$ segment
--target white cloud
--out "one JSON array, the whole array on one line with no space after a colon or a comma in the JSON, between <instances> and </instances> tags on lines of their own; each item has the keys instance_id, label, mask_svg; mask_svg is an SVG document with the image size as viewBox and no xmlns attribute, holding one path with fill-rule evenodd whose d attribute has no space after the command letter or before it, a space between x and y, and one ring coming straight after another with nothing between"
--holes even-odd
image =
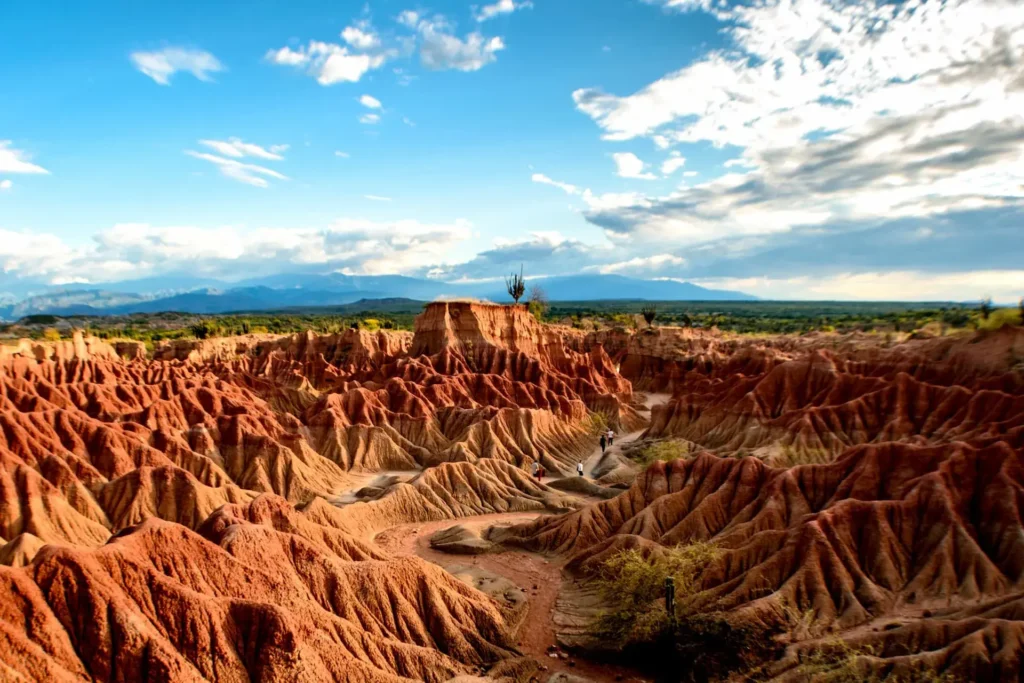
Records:
<instances>
[{"instance_id":1,"label":"white cloud","mask_svg":"<svg viewBox=\"0 0 1024 683\"><path fill-rule=\"evenodd\" d=\"M293 272L297 268L310 268L318 272L343 269L360 274L405 273L447 261L449 255L472 236L471 224L461 219L439 225L412 220L381 222L345 218L320 227L295 229L273 228L247 229L235 226L204 228L192 226L154 226L146 224L118 224L97 234L88 246L72 247L53 234L23 233L0 229L0 268L16 277L42 277L53 283L80 281L96 282L138 277L177 271L186 262L192 273L231 278L245 277L254 272Z\"/></svg>"},{"instance_id":2,"label":"white cloud","mask_svg":"<svg viewBox=\"0 0 1024 683\"><path fill-rule=\"evenodd\" d=\"M389 197L379 195L367 194L363 196L364 198L371 201L384 202L389 202L393 200Z\"/></svg>"},{"instance_id":3,"label":"white cloud","mask_svg":"<svg viewBox=\"0 0 1024 683\"><path fill-rule=\"evenodd\" d=\"M670 152L670 157L663 162L661 166L661 173L665 176L669 176L684 166L687 160L677 151Z\"/></svg>"},{"instance_id":4,"label":"white cloud","mask_svg":"<svg viewBox=\"0 0 1024 683\"><path fill-rule=\"evenodd\" d=\"M13 186L12 181L8 179L3 179L5 180L0 180L0 191L5 191L10 190Z\"/></svg>"},{"instance_id":5,"label":"white cloud","mask_svg":"<svg viewBox=\"0 0 1024 683\"><path fill-rule=\"evenodd\" d=\"M685 177L694 177L700 174L699 173L699 172L690 170L692 171L685 171L682 175Z\"/></svg>"},{"instance_id":6,"label":"white cloud","mask_svg":"<svg viewBox=\"0 0 1024 683\"><path fill-rule=\"evenodd\" d=\"M696 284L707 287L742 291L764 298L811 300L917 301L973 301L990 295L996 302L1015 302L1024 288L1024 270L977 270L961 272L932 272L910 271L844 273L819 277L803 276L788 278L709 278L691 280Z\"/></svg>"},{"instance_id":7,"label":"white cloud","mask_svg":"<svg viewBox=\"0 0 1024 683\"><path fill-rule=\"evenodd\" d=\"M407 117L402 117L402 122L406 125L411 127L415 127L416 123Z\"/></svg>"},{"instance_id":8,"label":"white cloud","mask_svg":"<svg viewBox=\"0 0 1024 683\"><path fill-rule=\"evenodd\" d=\"M568 194L575 195L580 194L579 188L572 184L556 181L541 173L535 173L531 176L531 180L536 183L550 185L559 188Z\"/></svg>"},{"instance_id":9,"label":"white cloud","mask_svg":"<svg viewBox=\"0 0 1024 683\"><path fill-rule=\"evenodd\" d=\"M302 68L316 79L319 84L326 86L344 82L358 82L367 72L380 67L386 62L390 54L385 52L373 53L353 53L347 47L331 43L312 41L307 46L294 50L286 46L277 50L270 50L266 55L266 59L275 64L297 68Z\"/></svg>"},{"instance_id":10,"label":"white cloud","mask_svg":"<svg viewBox=\"0 0 1024 683\"><path fill-rule=\"evenodd\" d=\"M713 8L735 49L712 52L628 96L615 96L593 88L572 93L578 109L595 120L609 141L648 137L662 150L683 142L737 146L744 150L734 172L664 197L644 197L644 205L594 211L587 217L617 238L689 244L714 238L786 232L801 226L847 225L870 220L929 217L948 212L1024 205L1024 87L1019 68L1024 47L1024 14L1015 0L913 0L897 5L880 0L852 3L841 0L768 0ZM701 3L661 2L663 6L689 10Z\"/></svg>"},{"instance_id":11,"label":"white cloud","mask_svg":"<svg viewBox=\"0 0 1024 683\"><path fill-rule=\"evenodd\" d=\"M410 10L404 10L397 16L396 21L410 29L416 29L420 21L420 15L418 12Z\"/></svg>"},{"instance_id":12,"label":"white cloud","mask_svg":"<svg viewBox=\"0 0 1024 683\"><path fill-rule=\"evenodd\" d=\"M220 154L228 157L239 158L250 156L270 160L282 160L283 158L279 153L288 150L288 145L271 145L269 150L255 144L244 142L238 138L232 137L227 141L205 140L199 140L199 143L211 148Z\"/></svg>"},{"instance_id":13,"label":"white cloud","mask_svg":"<svg viewBox=\"0 0 1024 683\"><path fill-rule=\"evenodd\" d=\"M712 4L712 0L641 0L647 4L658 5L664 8L682 12L691 11L702 9L706 10L711 8Z\"/></svg>"},{"instance_id":14,"label":"white cloud","mask_svg":"<svg viewBox=\"0 0 1024 683\"><path fill-rule=\"evenodd\" d=\"M367 124L372 125L379 123L381 117L377 114L372 113L368 113L363 115L359 118L359 122L363 124Z\"/></svg>"},{"instance_id":15,"label":"white cloud","mask_svg":"<svg viewBox=\"0 0 1024 683\"><path fill-rule=\"evenodd\" d=\"M363 51L368 51L380 46L380 39L366 22L358 25L346 27L341 34L342 39L349 45L358 50Z\"/></svg>"},{"instance_id":16,"label":"white cloud","mask_svg":"<svg viewBox=\"0 0 1024 683\"><path fill-rule=\"evenodd\" d=\"M498 0L492 4L485 5L475 12L475 18L478 22L482 22L503 14L509 14L519 9L532 8L533 4L528 0L517 2L513 0Z\"/></svg>"},{"instance_id":17,"label":"white cloud","mask_svg":"<svg viewBox=\"0 0 1024 683\"><path fill-rule=\"evenodd\" d=\"M369 95L363 94L359 99L360 104L368 108L373 109L379 109L382 107L382 103L377 99Z\"/></svg>"},{"instance_id":18,"label":"white cloud","mask_svg":"<svg viewBox=\"0 0 1024 683\"><path fill-rule=\"evenodd\" d=\"M49 171L42 167L29 162L26 153L12 147L12 141L8 140L0 140L0 172L5 173L28 174L49 174Z\"/></svg>"},{"instance_id":19,"label":"white cloud","mask_svg":"<svg viewBox=\"0 0 1024 683\"><path fill-rule=\"evenodd\" d=\"M468 72L475 71L495 61L497 52L503 50L505 46L501 37L486 37L478 32L469 33L465 38L460 38L454 34L454 28L444 17L439 15L431 19L424 18L417 13L408 10L399 15L399 22L418 31L420 42L420 58L423 65L430 69L437 70L451 69Z\"/></svg>"},{"instance_id":20,"label":"white cloud","mask_svg":"<svg viewBox=\"0 0 1024 683\"><path fill-rule=\"evenodd\" d=\"M673 267L682 267L686 265L686 259L670 254L658 254L653 256L643 257L636 257L628 260L589 267L588 270L596 270L603 274L627 274L643 276L648 276L654 271L659 271Z\"/></svg>"},{"instance_id":21,"label":"white cloud","mask_svg":"<svg viewBox=\"0 0 1024 683\"><path fill-rule=\"evenodd\" d=\"M336 150L333 154L337 157L344 158L349 158L350 154L346 152Z\"/></svg>"},{"instance_id":22,"label":"white cloud","mask_svg":"<svg viewBox=\"0 0 1024 683\"><path fill-rule=\"evenodd\" d=\"M212 81L211 73L223 71L224 67L214 55L202 50L177 47L169 47L161 50L149 52L139 51L131 54L130 58L136 69L148 76L161 85L170 85L170 79L176 72L187 71L201 81Z\"/></svg>"},{"instance_id":23,"label":"white cloud","mask_svg":"<svg viewBox=\"0 0 1024 683\"><path fill-rule=\"evenodd\" d=\"M274 170L258 165L240 162L236 160L210 154L186 150L186 154L195 158L213 163L224 176L257 187L266 188L269 184L266 178L271 178L281 180L287 180L286 176Z\"/></svg>"},{"instance_id":24,"label":"white cloud","mask_svg":"<svg viewBox=\"0 0 1024 683\"><path fill-rule=\"evenodd\" d=\"M652 173L644 171L646 164L633 153L615 153L612 155L617 167L617 175L622 178L641 179L651 180L657 178Z\"/></svg>"}]
</instances>

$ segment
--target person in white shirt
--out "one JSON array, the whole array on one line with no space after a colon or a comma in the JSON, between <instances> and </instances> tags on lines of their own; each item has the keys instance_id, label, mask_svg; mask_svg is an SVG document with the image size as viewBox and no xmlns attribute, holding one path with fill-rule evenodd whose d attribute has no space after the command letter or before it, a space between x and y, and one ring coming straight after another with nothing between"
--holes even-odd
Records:
<instances>
[{"instance_id":1,"label":"person in white shirt","mask_svg":"<svg viewBox=\"0 0 1024 683\"><path fill-rule=\"evenodd\" d=\"M582 462L578 462L577 466L577 470L578 476L583 477L584 475L584 467Z\"/></svg>"},{"instance_id":2,"label":"person in white shirt","mask_svg":"<svg viewBox=\"0 0 1024 683\"><path fill-rule=\"evenodd\" d=\"M609 428L606 434L608 441L609 446L613 445L613 442L615 434L613 430Z\"/></svg>"}]
</instances>

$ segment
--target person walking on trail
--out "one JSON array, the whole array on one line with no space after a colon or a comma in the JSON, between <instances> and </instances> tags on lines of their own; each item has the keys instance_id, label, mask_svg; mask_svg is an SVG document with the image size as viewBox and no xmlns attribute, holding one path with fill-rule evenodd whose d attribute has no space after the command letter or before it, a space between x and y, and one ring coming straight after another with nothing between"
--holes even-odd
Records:
<instances>
[{"instance_id":1,"label":"person walking on trail","mask_svg":"<svg viewBox=\"0 0 1024 683\"><path fill-rule=\"evenodd\" d=\"M606 448L607 443L607 439L606 434L602 434L599 441L602 453L604 453Z\"/></svg>"},{"instance_id":2,"label":"person walking on trail","mask_svg":"<svg viewBox=\"0 0 1024 683\"><path fill-rule=\"evenodd\" d=\"M609 428L606 434L608 439L608 446L612 446L614 442L614 438L615 434L613 430Z\"/></svg>"},{"instance_id":3,"label":"person walking on trail","mask_svg":"<svg viewBox=\"0 0 1024 683\"><path fill-rule=\"evenodd\" d=\"M584 467L582 462L578 462L576 469L579 477L583 477L584 475Z\"/></svg>"},{"instance_id":4,"label":"person walking on trail","mask_svg":"<svg viewBox=\"0 0 1024 683\"><path fill-rule=\"evenodd\" d=\"M533 477L536 477L539 469L539 464L535 460L532 464L532 468L531 473Z\"/></svg>"}]
</instances>

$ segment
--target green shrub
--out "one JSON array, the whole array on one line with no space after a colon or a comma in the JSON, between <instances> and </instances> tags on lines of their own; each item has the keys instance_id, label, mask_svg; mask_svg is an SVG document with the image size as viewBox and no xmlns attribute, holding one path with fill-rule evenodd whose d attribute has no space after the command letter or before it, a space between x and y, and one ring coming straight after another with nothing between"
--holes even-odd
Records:
<instances>
[{"instance_id":1,"label":"green shrub","mask_svg":"<svg viewBox=\"0 0 1024 683\"><path fill-rule=\"evenodd\" d=\"M629 454L630 458L645 468L655 462L671 462L678 459L686 458L691 456L691 444L687 441L674 439L653 443L641 449L637 455Z\"/></svg>"},{"instance_id":2,"label":"green shrub","mask_svg":"<svg viewBox=\"0 0 1024 683\"><path fill-rule=\"evenodd\" d=\"M608 428L608 423L606 418L602 413L594 412L590 412L590 424L588 430L591 433L596 435L605 433Z\"/></svg>"},{"instance_id":3,"label":"green shrub","mask_svg":"<svg viewBox=\"0 0 1024 683\"><path fill-rule=\"evenodd\" d=\"M733 626L722 612L690 612L687 605L699 590L701 574L719 555L719 549L709 542L695 542L670 548L648 556L638 550L621 551L605 561L596 578L597 589L607 609L601 613L593 629L593 635L604 643L611 644L634 664L676 681L704 681L727 677L730 672L746 670L776 654L778 647L771 631ZM674 619L670 617L665 604L665 580L671 576L675 584Z\"/></svg>"}]
</instances>

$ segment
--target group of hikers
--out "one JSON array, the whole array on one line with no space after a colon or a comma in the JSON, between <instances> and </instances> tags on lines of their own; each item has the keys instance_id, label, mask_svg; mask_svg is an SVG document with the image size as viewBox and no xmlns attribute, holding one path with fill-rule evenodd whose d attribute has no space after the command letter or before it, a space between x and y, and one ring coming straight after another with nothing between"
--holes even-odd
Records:
<instances>
[{"instance_id":1,"label":"group of hikers","mask_svg":"<svg viewBox=\"0 0 1024 683\"><path fill-rule=\"evenodd\" d=\"M601 434L599 441L602 454L606 451L607 448L613 445L615 434L611 428ZM536 478L538 483L542 483L541 482L546 473L545 468L539 462L535 461L532 466L532 475ZM582 461L578 461L576 468L577 474L580 478L585 476L584 469L584 465Z\"/></svg>"}]
</instances>

